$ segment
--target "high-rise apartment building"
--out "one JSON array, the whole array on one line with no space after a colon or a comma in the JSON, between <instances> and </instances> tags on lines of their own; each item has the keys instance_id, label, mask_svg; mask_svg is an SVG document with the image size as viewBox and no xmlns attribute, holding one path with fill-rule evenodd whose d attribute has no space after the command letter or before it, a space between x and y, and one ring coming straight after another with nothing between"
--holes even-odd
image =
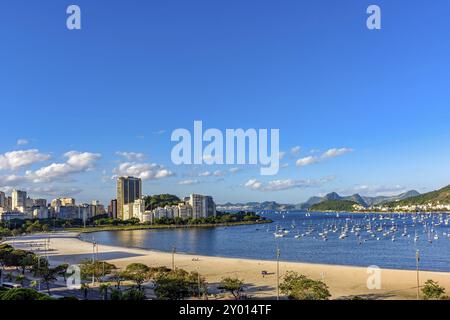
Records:
<instances>
[{"instance_id":1,"label":"high-rise apartment building","mask_svg":"<svg viewBox=\"0 0 450 320\"><path fill-rule=\"evenodd\" d=\"M5 193L0 191L0 207L5 209L6 207L6 197Z\"/></svg>"},{"instance_id":2,"label":"high-rise apartment building","mask_svg":"<svg viewBox=\"0 0 450 320\"><path fill-rule=\"evenodd\" d=\"M16 210L22 212L24 212L26 209L27 198L27 194L25 191L15 190L15 188L12 192L12 210Z\"/></svg>"},{"instance_id":3,"label":"high-rise apartment building","mask_svg":"<svg viewBox=\"0 0 450 320\"><path fill-rule=\"evenodd\" d=\"M119 177L117 180L117 219L127 220L133 217L133 207L135 200L141 199L142 193L142 181L140 178L130 177Z\"/></svg>"},{"instance_id":4,"label":"high-rise apartment building","mask_svg":"<svg viewBox=\"0 0 450 320\"><path fill-rule=\"evenodd\" d=\"M216 207L214 202L211 196L206 196L195 194L191 194L188 202L189 204L192 208L192 216L194 219L205 218L216 215Z\"/></svg>"},{"instance_id":5,"label":"high-rise apartment building","mask_svg":"<svg viewBox=\"0 0 450 320\"><path fill-rule=\"evenodd\" d=\"M110 205L108 207L108 213L111 218L116 219L117 219L117 201L118 200L115 199L111 200Z\"/></svg>"},{"instance_id":6,"label":"high-rise apartment building","mask_svg":"<svg viewBox=\"0 0 450 320\"><path fill-rule=\"evenodd\" d=\"M34 198L33 203L34 206L45 207L47 206L47 200L45 199L35 199Z\"/></svg>"}]
</instances>

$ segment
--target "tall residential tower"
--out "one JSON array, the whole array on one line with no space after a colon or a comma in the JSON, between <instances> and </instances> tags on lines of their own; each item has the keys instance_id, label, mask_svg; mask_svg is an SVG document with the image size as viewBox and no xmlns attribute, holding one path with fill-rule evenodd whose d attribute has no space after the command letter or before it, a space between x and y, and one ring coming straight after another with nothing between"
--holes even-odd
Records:
<instances>
[{"instance_id":1,"label":"tall residential tower","mask_svg":"<svg viewBox=\"0 0 450 320\"><path fill-rule=\"evenodd\" d=\"M141 199L142 193L142 183L141 179L133 177L119 177L117 180L117 219L127 220L133 217L133 207L135 200Z\"/></svg>"}]
</instances>

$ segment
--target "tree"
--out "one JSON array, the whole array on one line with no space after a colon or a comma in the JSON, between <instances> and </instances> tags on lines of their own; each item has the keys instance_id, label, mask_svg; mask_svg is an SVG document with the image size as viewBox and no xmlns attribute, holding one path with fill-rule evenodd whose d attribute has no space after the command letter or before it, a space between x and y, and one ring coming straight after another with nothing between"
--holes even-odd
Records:
<instances>
[{"instance_id":1,"label":"tree","mask_svg":"<svg viewBox=\"0 0 450 320\"><path fill-rule=\"evenodd\" d=\"M177 197L178 196L167 194L162 194L160 195L156 195L148 196L144 197L146 208L151 209L149 210L154 209L158 207L164 207L167 205L176 205L182 201Z\"/></svg>"},{"instance_id":2,"label":"tree","mask_svg":"<svg viewBox=\"0 0 450 320\"><path fill-rule=\"evenodd\" d=\"M85 301L86 299L87 301L89 291L90 289L89 285L86 283L82 283L80 289L83 295Z\"/></svg>"},{"instance_id":3,"label":"tree","mask_svg":"<svg viewBox=\"0 0 450 320\"><path fill-rule=\"evenodd\" d=\"M6 228L2 228L1 226L0 231L0 239L4 239L3 238L11 236L12 234L11 230L10 230Z\"/></svg>"},{"instance_id":4,"label":"tree","mask_svg":"<svg viewBox=\"0 0 450 320\"><path fill-rule=\"evenodd\" d=\"M316 281L308 278L295 272L289 271L285 275L283 283L280 285L280 289L283 294L287 295L289 299L294 300L328 300L331 296L327 286L324 282L320 281Z\"/></svg>"},{"instance_id":5,"label":"tree","mask_svg":"<svg viewBox=\"0 0 450 320\"><path fill-rule=\"evenodd\" d=\"M53 268L46 268L45 270L41 270L40 276L41 274L42 281L46 286L46 288L49 295L50 293L50 284L55 281L57 280L56 273L57 275L57 270Z\"/></svg>"},{"instance_id":6,"label":"tree","mask_svg":"<svg viewBox=\"0 0 450 320\"><path fill-rule=\"evenodd\" d=\"M59 276L63 277L64 281L66 281L67 274L67 270L69 266L70 265L66 263L58 265L54 268L55 270L56 275Z\"/></svg>"},{"instance_id":7,"label":"tree","mask_svg":"<svg viewBox=\"0 0 450 320\"><path fill-rule=\"evenodd\" d=\"M107 275L111 274L116 268L114 265L104 261L97 261L93 262L90 260L83 260L80 264L81 277L84 279L91 279L94 275L94 279L98 282L102 282L102 279Z\"/></svg>"},{"instance_id":8,"label":"tree","mask_svg":"<svg viewBox=\"0 0 450 320\"><path fill-rule=\"evenodd\" d=\"M435 300L445 298L445 288L439 286L438 282L436 282L432 280L427 280L424 286L421 290L425 300Z\"/></svg>"},{"instance_id":9,"label":"tree","mask_svg":"<svg viewBox=\"0 0 450 320\"><path fill-rule=\"evenodd\" d=\"M244 282L237 278L226 277L228 278L223 278L220 283L218 288L221 290L227 291L231 293L236 300L240 300L241 294L244 289Z\"/></svg>"},{"instance_id":10,"label":"tree","mask_svg":"<svg viewBox=\"0 0 450 320\"><path fill-rule=\"evenodd\" d=\"M35 254L33 252L25 251L23 252L25 253L21 253L21 258L18 260L20 268L22 269L22 274L25 274L26 269L28 268L32 268L34 265L35 258Z\"/></svg>"},{"instance_id":11,"label":"tree","mask_svg":"<svg viewBox=\"0 0 450 320\"><path fill-rule=\"evenodd\" d=\"M146 300L146 298L144 290L131 288L123 293L122 294L121 300L128 300L137 301Z\"/></svg>"},{"instance_id":12,"label":"tree","mask_svg":"<svg viewBox=\"0 0 450 320\"><path fill-rule=\"evenodd\" d=\"M115 271L112 274L112 279L116 284L116 288L119 289L120 289L121 283L123 279L123 272Z\"/></svg>"},{"instance_id":13,"label":"tree","mask_svg":"<svg viewBox=\"0 0 450 320\"><path fill-rule=\"evenodd\" d=\"M18 288L8 290L7 291L0 295L0 300L18 300L23 301L44 300L53 300L52 298L44 294L40 293L35 290L26 288Z\"/></svg>"},{"instance_id":14,"label":"tree","mask_svg":"<svg viewBox=\"0 0 450 320\"><path fill-rule=\"evenodd\" d=\"M15 279L16 282L23 286L25 282L25 280L27 280L25 276L22 274L18 275L17 275Z\"/></svg>"},{"instance_id":15,"label":"tree","mask_svg":"<svg viewBox=\"0 0 450 320\"><path fill-rule=\"evenodd\" d=\"M1 278L4 269L7 265L9 258L9 256L14 249L13 248L13 247L8 244L0 244L0 276Z\"/></svg>"},{"instance_id":16,"label":"tree","mask_svg":"<svg viewBox=\"0 0 450 320\"><path fill-rule=\"evenodd\" d=\"M118 289L112 289L111 294L111 300L117 301L120 300L130 300L137 301L146 300L146 298L144 290L140 290L136 288L132 288L124 292Z\"/></svg>"},{"instance_id":17,"label":"tree","mask_svg":"<svg viewBox=\"0 0 450 320\"><path fill-rule=\"evenodd\" d=\"M102 296L103 294L103 300L108 300L108 293L110 286L110 284L104 283L106 284L101 284L99 287L99 291Z\"/></svg>"},{"instance_id":18,"label":"tree","mask_svg":"<svg viewBox=\"0 0 450 320\"><path fill-rule=\"evenodd\" d=\"M207 287L203 278L196 272L187 273L189 272L181 269L177 269L166 273L158 273L154 281L155 287L155 293L159 299L166 300L181 300L188 297L198 296L207 291Z\"/></svg>"},{"instance_id":19,"label":"tree","mask_svg":"<svg viewBox=\"0 0 450 320\"><path fill-rule=\"evenodd\" d=\"M124 278L135 282L139 290L141 290L142 285L144 282L149 280L151 276L150 269L149 267L143 264L139 263L134 263L129 265L128 265L125 270L122 274L123 279Z\"/></svg>"},{"instance_id":20,"label":"tree","mask_svg":"<svg viewBox=\"0 0 450 320\"><path fill-rule=\"evenodd\" d=\"M28 226L25 230L28 233L32 233L40 231L42 231L42 226L39 221L35 221L35 222Z\"/></svg>"}]
</instances>

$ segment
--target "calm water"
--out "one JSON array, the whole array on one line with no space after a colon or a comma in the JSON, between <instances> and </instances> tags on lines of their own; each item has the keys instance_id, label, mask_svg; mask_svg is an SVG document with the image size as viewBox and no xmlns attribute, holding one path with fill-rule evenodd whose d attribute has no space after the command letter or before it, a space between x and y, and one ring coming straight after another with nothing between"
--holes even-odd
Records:
<instances>
[{"instance_id":1,"label":"calm water","mask_svg":"<svg viewBox=\"0 0 450 320\"><path fill-rule=\"evenodd\" d=\"M420 266L421 270L450 271L450 214L432 215L412 215L369 215L365 216L348 214L314 213L310 216L304 212L292 212L284 214L266 214L275 223L264 225L252 225L232 227L176 229L164 230L111 231L81 235L84 241L95 241L101 244L168 251L175 245L178 252L202 255L274 260L277 246L281 249L281 260L287 261L332 264L362 266L376 265L380 267L402 269L415 269L416 263L415 258L416 250L420 250ZM274 234L277 230L285 236L276 238ZM343 233L347 235L344 239L338 239Z\"/></svg>"}]
</instances>

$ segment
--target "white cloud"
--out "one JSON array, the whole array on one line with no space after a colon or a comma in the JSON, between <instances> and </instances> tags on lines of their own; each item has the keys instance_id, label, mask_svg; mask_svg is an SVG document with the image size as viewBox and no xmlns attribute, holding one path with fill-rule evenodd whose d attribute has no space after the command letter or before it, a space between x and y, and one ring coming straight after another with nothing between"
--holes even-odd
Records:
<instances>
[{"instance_id":1,"label":"white cloud","mask_svg":"<svg viewBox=\"0 0 450 320\"><path fill-rule=\"evenodd\" d=\"M31 149L29 150L25 150L13 151L5 153L0 155L0 170L16 170L40 162L47 161L52 157L48 154L41 153L36 149Z\"/></svg>"},{"instance_id":2,"label":"white cloud","mask_svg":"<svg viewBox=\"0 0 450 320\"><path fill-rule=\"evenodd\" d=\"M234 174L239 172L242 171L242 168L236 167L232 167L234 168L230 168L229 171L230 173Z\"/></svg>"},{"instance_id":3,"label":"white cloud","mask_svg":"<svg viewBox=\"0 0 450 320\"><path fill-rule=\"evenodd\" d=\"M73 187L67 187L47 186L41 186L37 187L34 187L26 189L26 191L35 195L43 196L60 197L73 196L82 192L82 189L77 188Z\"/></svg>"},{"instance_id":4,"label":"white cloud","mask_svg":"<svg viewBox=\"0 0 450 320\"><path fill-rule=\"evenodd\" d=\"M145 158L145 154L141 153L133 152L123 152L118 151L116 154L130 161L141 161Z\"/></svg>"},{"instance_id":5,"label":"white cloud","mask_svg":"<svg viewBox=\"0 0 450 320\"><path fill-rule=\"evenodd\" d=\"M320 160L316 157L312 156L308 156L297 160L296 163L297 166L306 166L311 164L318 163Z\"/></svg>"},{"instance_id":6,"label":"white cloud","mask_svg":"<svg viewBox=\"0 0 450 320\"><path fill-rule=\"evenodd\" d=\"M177 184L182 185L191 185L198 184L199 182L198 180L194 179L190 179L186 180L183 180L178 182Z\"/></svg>"},{"instance_id":7,"label":"white cloud","mask_svg":"<svg viewBox=\"0 0 450 320\"><path fill-rule=\"evenodd\" d=\"M353 151L353 149L349 148L333 148L326 151L319 156L310 156L302 158L297 160L296 165L300 167L318 163L325 160L341 156L345 154L349 153Z\"/></svg>"},{"instance_id":8,"label":"white cloud","mask_svg":"<svg viewBox=\"0 0 450 320\"><path fill-rule=\"evenodd\" d=\"M353 151L353 149L349 148L332 148L323 153L321 157L324 159L332 158L336 157L349 153Z\"/></svg>"},{"instance_id":9,"label":"white cloud","mask_svg":"<svg viewBox=\"0 0 450 320\"><path fill-rule=\"evenodd\" d=\"M0 187L7 188L9 187L10 188L18 186L23 183L28 181L26 177L12 174L12 175L1 176L0 179Z\"/></svg>"},{"instance_id":10,"label":"white cloud","mask_svg":"<svg viewBox=\"0 0 450 320\"><path fill-rule=\"evenodd\" d=\"M58 180L66 180L71 175L88 171L94 168L97 161L100 159L101 155L97 153L71 151L64 154L67 159L65 163L53 163L45 167L43 167L35 171L27 170L24 175L19 175L13 174L0 177L0 186L18 186L25 183L46 183ZM43 155L36 152L38 150L29 150L34 152L24 153L31 155L33 160L40 159L48 159L49 155ZM12 167L20 167L25 162L17 160ZM23 157L22 153L18 158Z\"/></svg>"},{"instance_id":11,"label":"white cloud","mask_svg":"<svg viewBox=\"0 0 450 320\"><path fill-rule=\"evenodd\" d=\"M292 148L291 149L291 153L294 155L298 155L300 153L301 149L301 148L300 146L296 146Z\"/></svg>"},{"instance_id":12,"label":"white cloud","mask_svg":"<svg viewBox=\"0 0 450 320\"><path fill-rule=\"evenodd\" d=\"M23 146L28 144L30 142L26 139L23 138L19 139L18 139L16 143L18 146Z\"/></svg>"},{"instance_id":13,"label":"white cloud","mask_svg":"<svg viewBox=\"0 0 450 320\"><path fill-rule=\"evenodd\" d=\"M64 154L64 157L67 158L66 163L53 163L50 165L39 169L35 171L27 171L24 176L35 183L55 181L53 180L67 179L69 175L85 172L94 168L97 161L100 159L101 155L97 153L81 152L75 151L71 151Z\"/></svg>"},{"instance_id":14,"label":"white cloud","mask_svg":"<svg viewBox=\"0 0 450 320\"><path fill-rule=\"evenodd\" d=\"M121 163L118 167L114 169L115 176L132 176L140 178L145 181L146 180L153 180L167 178L175 175L173 172L165 168L161 165L152 163L153 164L147 163L124 162L126 163Z\"/></svg>"},{"instance_id":15,"label":"white cloud","mask_svg":"<svg viewBox=\"0 0 450 320\"><path fill-rule=\"evenodd\" d=\"M286 152L282 151L280 151L279 154L279 159L282 160L285 158L286 154Z\"/></svg>"},{"instance_id":16,"label":"white cloud","mask_svg":"<svg viewBox=\"0 0 450 320\"><path fill-rule=\"evenodd\" d=\"M161 135L167 132L165 131L167 130L162 129L164 130L161 130L154 132L154 134Z\"/></svg>"},{"instance_id":17,"label":"white cloud","mask_svg":"<svg viewBox=\"0 0 450 320\"><path fill-rule=\"evenodd\" d=\"M263 187L262 183L255 179L250 179L252 180L248 180L244 185L246 187L250 189L257 190L261 189L262 185Z\"/></svg>"},{"instance_id":18,"label":"white cloud","mask_svg":"<svg viewBox=\"0 0 450 320\"><path fill-rule=\"evenodd\" d=\"M244 186L250 189L267 192L280 191L292 189L302 189L306 188L319 187L330 181L334 180L334 177L327 177L317 180L312 179L304 180L295 180L291 179L281 180L275 180L269 181L265 183L259 181L255 179L252 179L246 182Z\"/></svg>"},{"instance_id":19,"label":"white cloud","mask_svg":"<svg viewBox=\"0 0 450 320\"><path fill-rule=\"evenodd\" d=\"M212 174L216 177L220 177L225 175L225 174L224 172L220 170L217 170Z\"/></svg>"},{"instance_id":20,"label":"white cloud","mask_svg":"<svg viewBox=\"0 0 450 320\"><path fill-rule=\"evenodd\" d=\"M199 175L197 176L202 177L208 177L212 175L212 173L210 171L207 171L203 172L199 173Z\"/></svg>"}]
</instances>

